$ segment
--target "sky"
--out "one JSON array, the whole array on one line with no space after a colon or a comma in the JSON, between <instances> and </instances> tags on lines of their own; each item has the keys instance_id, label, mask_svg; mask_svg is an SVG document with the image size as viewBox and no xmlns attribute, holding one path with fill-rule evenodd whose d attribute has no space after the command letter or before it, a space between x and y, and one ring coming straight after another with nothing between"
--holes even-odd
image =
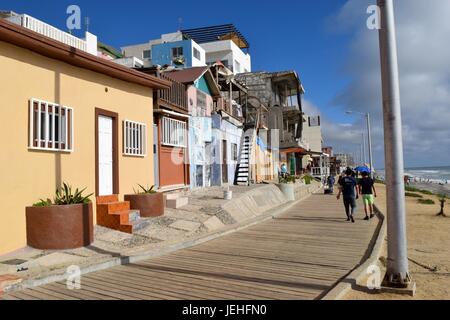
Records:
<instances>
[{"instance_id":1,"label":"sky","mask_svg":"<svg viewBox=\"0 0 450 320\"><path fill-rule=\"evenodd\" d=\"M378 32L366 28L367 8L376 0L282 0L277 2L264 0L194 1L159 1L139 0L120 4L114 1L60 0L0 0L0 10L12 10L18 13L26 13L66 31L66 10L69 5L76 4L81 8L82 16L90 18L90 31L98 36L100 41L118 48L125 45L143 43L179 29L231 23L235 24L249 42L253 71L268 71L297 70L306 90L304 98L304 110L311 115L321 114L323 121L324 144L333 146L336 152L357 152L360 148L365 127L362 117L355 113L352 117L344 111L370 112L372 119L375 167L384 168L383 130L378 39ZM407 167L450 165L450 47L448 37L450 30L450 0L394 0L396 11L403 121L405 163ZM74 32L78 36L82 37L82 32Z\"/></svg>"}]
</instances>

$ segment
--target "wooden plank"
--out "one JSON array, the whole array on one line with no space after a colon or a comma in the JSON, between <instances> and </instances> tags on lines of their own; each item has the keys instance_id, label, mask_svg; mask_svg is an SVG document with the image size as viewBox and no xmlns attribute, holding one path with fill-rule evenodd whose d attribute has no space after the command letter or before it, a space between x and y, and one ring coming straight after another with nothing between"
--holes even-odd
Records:
<instances>
[{"instance_id":1,"label":"wooden plank","mask_svg":"<svg viewBox=\"0 0 450 320\"><path fill-rule=\"evenodd\" d=\"M235 286L239 288L240 292L246 292L247 289L256 287L261 289L265 291L268 290L272 290L275 288L281 292L285 292L292 293L298 292L293 289L277 286L273 284L259 283L256 284L247 282L240 281L237 279L229 279L217 278L205 275L190 274L186 273L182 274L176 272L168 271L155 271L155 272L171 278L179 278L194 282L199 281L203 284L207 283L214 284L219 284L222 286L226 286L230 285Z\"/></svg>"},{"instance_id":2,"label":"wooden plank","mask_svg":"<svg viewBox=\"0 0 450 320\"><path fill-rule=\"evenodd\" d=\"M45 289L58 292L62 294L72 296L75 298L83 300L109 300L113 299L113 298L103 294L101 295L97 293L90 291L85 287L81 283L81 289L77 290L69 290L64 283L54 283L44 287Z\"/></svg>"}]
</instances>

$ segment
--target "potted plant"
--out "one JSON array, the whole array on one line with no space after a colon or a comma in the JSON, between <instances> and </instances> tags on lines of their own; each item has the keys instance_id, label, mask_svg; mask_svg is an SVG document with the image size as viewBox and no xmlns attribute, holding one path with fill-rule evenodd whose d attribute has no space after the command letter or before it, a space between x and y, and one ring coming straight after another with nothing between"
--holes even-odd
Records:
<instances>
[{"instance_id":1,"label":"potted plant","mask_svg":"<svg viewBox=\"0 0 450 320\"><path fill-rule=\"evenodd\" d=\"M284 195L289 201L294 201L296 200L295 195L295 180L296 180L294 176L287 176L283 177L280 177L278 186L281 191Z\"/></svg>"},{"instance_id":2,"label":"potted plant","mask_svg":"<svg viewBox=\"0 0 450 320\"><path fill-rule=\"evenodd\" d=\"M49 199L40 201L32 206L26 208L26 223L27 241L28 245L36 249L49 250L58 250L73 249L90 245L93 241L93 213L92 204L90 198L92 194L85 196L83 194L86 189L72 191L72 187L64 183L62 188L57 190L53 201Z\"/></svg>"},{"instance_id":3,"label":"potted plant","mask_svg":"<svg viewBox=\"0 0 450 320\"><path fill-rule=\"evenodd\" d=\"M164 195L154 190L154 186L147 188L140 185L138 190L134 190L135 194L125 195L124 200L130 202L130 208L133 210L140 210L140 216L145 218L152 217L156 217L164 215Z\"/></svg>"},{"instance_id":4,"label":"potted plant","mask_svg":"<svg viewBox=\"0 0 450 320\"><path fill-rule=\"evenodd\" d=\"M184 56L178 56L180 57L176 57L173 59L173 63L178 66L184 65L185 64L185 60Z\"/></svg>"}]
</instances>

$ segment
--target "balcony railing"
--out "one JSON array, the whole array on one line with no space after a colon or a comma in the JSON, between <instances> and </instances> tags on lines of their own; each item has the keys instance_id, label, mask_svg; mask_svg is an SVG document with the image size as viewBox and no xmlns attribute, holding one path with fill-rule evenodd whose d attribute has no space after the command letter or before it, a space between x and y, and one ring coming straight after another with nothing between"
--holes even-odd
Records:
<instances>
[{"instance_id":1,"label":"balcony railing","mask_svg":"<svg viewBox=\"0 0 450 320\"><path fill-rule=\"evenodd\" d=\"M9 18L10 21L20 25L28 29L50 38L58 41L75 48L83 51L87 52L87 43L83 40L76 37L66 32L60 30L33 17L24 14Z\"/></svg>"},{"instance_id":2,"label":"balcony railing","mask_svg":"<svg viewBox=\"0 0 450 320\"><path fill-rule=\"evenodd\" d=\"M311 169L311 175L316 178L320 178L327 177L330 175L330 168L328 167L314 167L312 168Z\"/></svg>"},{"instance_id":3,"label":"balcony railing","mask_svg":"<svg viewBox=\"0 0 450 320\"><path fill-rule=\"evenodd\" d=\"M186 86L183 84L175 81L168 77L163 74L160 74L162 79L170 81L172 84L170 89L162 90L158 90L158 95L159 103L163 104L167 107L177 108L187 112L188 110L187 97Z\"/></svg>"},{"instance_id":4,"label":"balcony railing","mask_svg":"<svg viewBox=\"0 0 450 320\"><path fill-rule=\"evenodd\" d=\"M233 101L235 103L230 103L230 100L222 97L218 99L216 106L216 111L218 111L222 110L236 119L240 121L243 121L243 107L238 105Z\"/></svg>"}]
</instances>

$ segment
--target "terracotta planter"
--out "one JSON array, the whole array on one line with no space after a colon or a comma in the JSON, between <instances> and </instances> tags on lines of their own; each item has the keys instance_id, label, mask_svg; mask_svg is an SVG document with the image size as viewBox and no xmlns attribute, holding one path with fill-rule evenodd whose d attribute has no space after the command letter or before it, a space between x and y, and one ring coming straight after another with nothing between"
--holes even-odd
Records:
<instances>
[{"instance_id":1,"label":"terracotta planter","mask_svg":"<svg viewBox=\"0 0 450 320\"><path fill-rule=\"evenodd\" d=\"M28 245L36 249L49 250L61 250L78 248L90 245L93 241L93 214L92 203L88 204L41 207L26 207L26 219L27 241Z\"/></svg>"},{"instance_id":2,"label":"terracotta planter","mask_svg":"<svg viewBox=\"0 0 450 320\"><path fill-rule=\"evenodd\" d=\"M125 195L124 200L130 202L130 208L133 210L140 210L140 216L145 218L152 217L156 217L164 215L164 195L161 193L157 193L153 194L143 194Z\"/></svg>"}]
</instances>

